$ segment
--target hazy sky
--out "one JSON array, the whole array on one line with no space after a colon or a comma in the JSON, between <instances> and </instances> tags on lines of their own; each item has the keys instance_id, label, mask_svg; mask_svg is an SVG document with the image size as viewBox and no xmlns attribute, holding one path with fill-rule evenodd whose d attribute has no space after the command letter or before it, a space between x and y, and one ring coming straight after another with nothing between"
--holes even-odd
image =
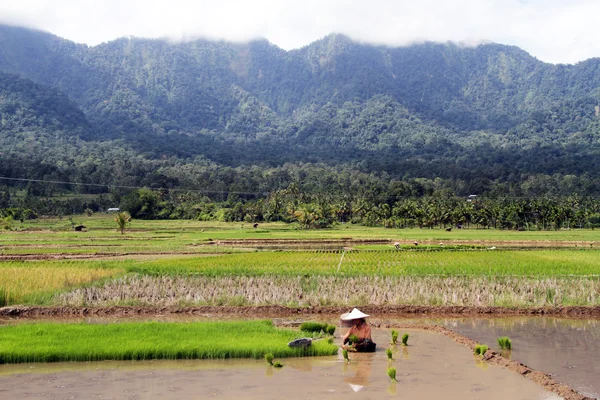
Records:
<instances>
[{"instance_id":1,"label":"hazy sky","mask_svg":"<svg viewBox=\"0 0 600 400\"><path fill-rule=\"evenodd\" d=\"M595 30L600 13L600 0L325 0L281 1L273 0L0 0L0 22L42 29L74 41L93 45L125 36L186 38L205 37L241 41L262 36L286 50L301 47L332 32L343 33L355 39L377 44L402 45L424 40L465 42L471 44L487 41L517 45L543 61L558 63L573 63L592 57L600 56L600 41Z\"/></svg>"}]
</instances>

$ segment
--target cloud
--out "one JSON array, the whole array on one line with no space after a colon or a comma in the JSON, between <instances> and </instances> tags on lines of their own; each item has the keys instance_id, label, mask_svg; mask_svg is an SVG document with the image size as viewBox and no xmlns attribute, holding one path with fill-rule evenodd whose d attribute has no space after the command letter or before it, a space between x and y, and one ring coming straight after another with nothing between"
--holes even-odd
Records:
<instances>
[{"instance_id":1,"label":"cloud","mask_svg":"<svg viewBox=\"0 0 600 400\"><path fill-rule=\"evenodd\" d=\"M285 49L299 48L332 32L344 33L357 40L372 43L392 45L405 45L424 40L475 43L487 41L516 45L545 61L552 62L572 63L600 55L600 44L595 39L595 16L600 15L600 2L593 0L423 0L417 2L413 0L307 0L301 1L249 0L144 0L4 0L0 5L0 21L42 29L72 40L93 45L124 36L185 38L204 37L240 41L263 37Z\"/></svg>"}]
</instances>

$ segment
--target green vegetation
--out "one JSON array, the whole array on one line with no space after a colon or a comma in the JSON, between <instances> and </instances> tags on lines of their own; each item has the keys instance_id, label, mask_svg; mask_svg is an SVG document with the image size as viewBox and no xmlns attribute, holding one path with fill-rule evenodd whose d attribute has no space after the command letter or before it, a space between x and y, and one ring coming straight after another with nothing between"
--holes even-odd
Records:
<instances>
[{"instance_id":1,"label":"green vegetation","mask_svg":"<svg viewBox=\"0 0 600 400\"><path fill-rule=\"evenodd\" d=\"M392 367L391 367L387 369L387 373L392 382L398 381L396 379L396 368Z\"/></svg>"},{"instance_id":2,"label":"green vegetation","mask_svg":"<svg viewBox=\"0 0 600 400\"><path fill-rule=\"evenodd\" d=\"M497 340L498 344L502 350L512 350L512 342L510 338L508 337L499 337Z\"/></svg>"},{"instance_id":3,"label":"green vegetation","mask_svg":"<svg viewBox=\"0 0 600 400\"><path fill-rule=\"evenodd\" d=\"M600 231L524 232L464 229L450 232L437 229L390 230L353 225L322 231L295 230L292 226L280 223L265 224L263 230L237 224L196 221L159 221L137 220L124 236L114 231L114 215L93 215L86 220L87 232L73 232L71 222L59 219L39 219L23 222L24 231L3 232L1 255L7 258L0 263L0 301L5 304L34 304L86 306L133 305L255 305L280 304L292 306L366 304L399 304L521 306L600 305L600 268L595 243L600 241ZM349 240L377 240L379 249L321 249L330 242L340 247ZM392 244L395 240L418 241L419 246L396 250ZM508 248L491 249L490 245L471 248L475 240L497 243ZM438 245L451 240L461 241L465 247L455 248ZM539 248L555 244L568 244L571 248ZM263 239L273 240L275 246L271 252ZM327 333L335 328L324 325L317 328ZM299 250L280 250L277 246L285 248L297 246ZM78 260L59 260L63 257L78 257ZM265 246L268 250L256 250L252 246ZM155 295L170 292L168 297Z\"/></svg>"},{"instance_id":4,"label":"green vegetation","mask_svg":"<svg viewBox=\"0 0 600 400\"><path fill-rule=\"evenodd\" d=\"M290 348L286 344L297 336L297 331L278 329L274 327L270 321L235 321L229 322L169 323L153 322L102 324L32 323L0 326L0 363L80 361L116 360L180 359L185 358L252 358L259 359L270 353L276 357L332 355L337 353L337 346L319 340L306 349Z\"/></svg>"},{"instance_id":5,"label":"green vegetation","mask_svg":"<svg viewBox=\"0 0 600 400\"><path fill-rule=\"evenodd\" d=\"M266 353L264 356L265 359L269 365L273 365L273 361L274 357L272 353Z\"/></svg>"},{"instance_id":6,"label":"green vegetation","mask_svg":"<svg viewBox=\"0 0 600 400\"><path fill-rule=\"evenodd\" d=\"M401 338L402 344L403 346L407 346L409 335L410 334L405 333L404 335L403 333L402 340Z\"/></svg>"},{"instance_id":7,"label":"green vegetation","mask_svg":"<svg viewBox=\"0 0 600 400\"><path fill-rule=\"evenodd\" d=\"M392 329L391 334L392 339L391 344L396 345L397 343L398 337L399 335L398 331Z\"/></svg>"},{"instance_id":8,"label":"green vegetation","mask_svg":"<svg viewBox=\"0 0 600 400\"><path fill-rule=\"evenodd\" d=\"M330 35L296 51L285 52L262 40L243 45L205 40L174 43L159 40L119 39L103 45L86 48L46 33L2 25L0 29L0 112L3 153L0 176L33 181L5 180L0 192L0 209L17 208L29 215L62 215L119 206L137 219L192 219L247 222L294 221L304 228L325 228L335 222L356 222L387 227L463 225L490 226L506 229L551 229L599 226L598 201L588 197L599 195L597 103L600 79L594 75L598 60L561 67L543 63L515 47L490 44L469 48L451 44L423 44L394 48L357 43L344 36ZM464 196L478 194L481 200L468 205Z\"/></svg>"},{"instance_id":9,"label":"green vegetation","mask_svg":"<svg viewBox=\"0 0 600 400\"><path fill-rule=\"evenodd\" d=\"M300 329L302 331L313 333L315 333L326 332L328 324L327 323L313 322L309 321L301 324Z\"/></svg>"},{"instance_id":10,"label":"green vegetation","mask_svg":"<svg viewBox=\"0 0 600 400\"><path fill-rule=\"evenodd\" d=\"M123 235L125 231L125 227L131 222L131 216L126 212L121 212L117 214L116 215L114 219L118 226L119 232Z\"/></svg>"},{"instance_id":11,"label":"green vegetation","mask_svg":"<svg viewBox=\"0 0 600 400\"><path fill-rule=\"evenodd\" d=\"M392 350L388 348L387 350L386 348L386 354L389 361L393 360L393 355Z\"/></svg>"},{"instance_id":12,"label":"green vegetation","mask_svg":"<svg viewBox=\"0 0 600 400\"><path fill-rule=\"evenodd\" d=\"M488 346L483 344L477 344L474 350L474 354L476 355L480 355L483 357L487 351L488 350Z\"/></svg>"},{"instance_id":13,"label":"green vegetation","mask_svg":"<svg viewBox=\"0 0 600 400\"><path fill-rule=\"evenodd\" d=\"M272 367L278 368L282 368L283 366L283 364L279 361L275 361L272 365L274 366Z\"/></svg>"},{"instance_id":14,"label":"green vegetation","mask_svg":"<svg viewBox=\"0 0 600 400\"><path fill-rule=\"evenodd\" d=\"M344 360L348 362L350 361L349 359L348 350L346 349L342 349L342 353Z\"/></svg>"}]
</instances>

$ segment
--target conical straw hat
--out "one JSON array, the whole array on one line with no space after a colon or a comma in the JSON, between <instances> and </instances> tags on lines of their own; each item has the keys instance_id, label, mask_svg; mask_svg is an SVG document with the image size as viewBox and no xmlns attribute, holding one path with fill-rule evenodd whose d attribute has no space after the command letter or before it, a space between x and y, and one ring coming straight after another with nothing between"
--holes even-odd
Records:
<instances>
[{"instance_id":1,"label":"conical straw hat","mask_svg":"<svg viewBox=\"0 0 600 400\"><path fill-rule=\"evenodd\" d=\"M341 316L341 320L346 321L347 321L369 317L369 315L365 314L356 308L355 308L349 313L344 314Z\"/></svg>"}]
</instances>

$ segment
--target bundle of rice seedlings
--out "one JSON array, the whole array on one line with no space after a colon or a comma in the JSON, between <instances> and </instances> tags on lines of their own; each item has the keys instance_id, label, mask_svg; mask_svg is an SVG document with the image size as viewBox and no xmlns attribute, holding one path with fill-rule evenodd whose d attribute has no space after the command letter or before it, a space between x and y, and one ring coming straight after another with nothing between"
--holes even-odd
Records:
<instances>
[{"instance_id":1,"label":"bundle of rice seedlings","mask_svg":"<svg viewBox=\"0 0 600 400\"><path fill-rule=\"evenodd\" d=\"M483 344L479 344L477 345L476 346L474 352L475 355L479 355L484 356L488 349L488 346Z\"/></svg>"},{"instance_id":2,"label":"bundle of rice seedlings","mask_svg":"<svg viewBox=\"0 0 600 400\"><path fill-rule=\"evenodd\" d=\"M506 337L499 337L497 340L498 344L502 350L512 350L512 342L510 338L505 336Z\"/></svg>"},{"instance_id":3,"label":"bundle of rice seedlings","mask_svg":"<svg viewBox=\"0 0 600 400\"><path fill-rule=\"evenodd\" d=\"M268 364L273 366L273 361L274 357L272 353L266 353L264 356L264 357Z\"/></svg>"},{"instance_id":4,"label":"bundle of rice seedlings","mask_svg":"<svg viewBox=\"0 0 600 400\"><path fill-rule=\"evenodd\" d=\"M387 373L391 380L392 381L394 382L397 381L396 378L396 368L392 367L391 367L387 369Z\"/></svg>"},{"instance_id":5,"label":"bundle of rice seedlings","mask_svg":"<svg viewBox=\"0 0 600 400\"><path fill-rule=\"evenodd\" d=\"M316 322L308 321L310 322L305 322L301 324L300 329L301 331L315 333L326 332L329 324L325 323ZM335 326L334 329L335 331Z\"/></svg>"},{"instance_id":6,"label":"bundle of rice seedlings","mask_svg":"<svg viewBox=\"0 0 600 400\"><path fill-rule=\"evenodd\" d=\"M409 338L409 334L405 333L402 337L402 344L403 346L407 346L408 338Z\"/></svg>"},{"instance_id":7,"label":"bundle of rice seedlings","mask_svg":"<svg viewBox=\"0 0 600 400\"><path fill-rule=\"evenodd\" d=\"M389 361L393 360L393 355L392 350L388 348L387 350L386 348L386 354L388 358Z\"/></svg>"},{"instance_id":8,"label":"bundle of rice seedlings","mask_svg":"<svg viewBox=\"0 0 600 400\"><path fill-rule=\"evenodd\" d=\"M398 338L399 334L398 331L394 330L391 331L392 342L390 342L394 345L398 344L397 343Z\"/></svg>"}]
</instances>

